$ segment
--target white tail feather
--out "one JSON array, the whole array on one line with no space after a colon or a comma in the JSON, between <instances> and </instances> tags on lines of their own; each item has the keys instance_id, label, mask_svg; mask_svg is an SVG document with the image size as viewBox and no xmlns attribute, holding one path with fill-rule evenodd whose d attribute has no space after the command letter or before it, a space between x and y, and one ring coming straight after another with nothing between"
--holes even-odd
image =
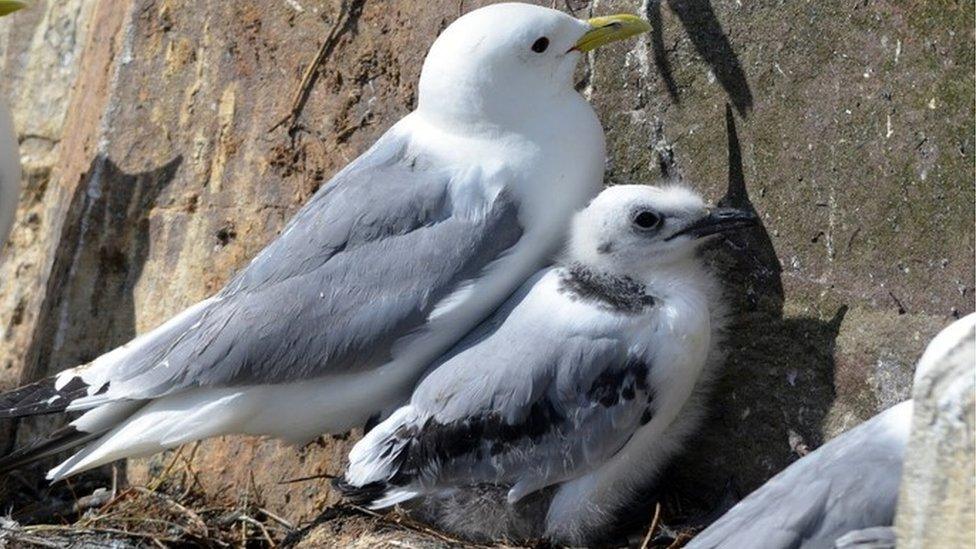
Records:
<instances>
[{"instance_id":1,"label":"white tail feather","mask_svg":"<svg viewBox=\"0 0 976 549\"><path fill-rule=\"evenodd\" d=\"M210 391L197 391L178 395L149 403L109 431L103 436L48 472L47 479L54 481L123 458L144 456L192 441L237 431L241 420L251 414L250 407L237 405L239 392L225 391L223 395ZM77 421L81 421L110 405L93 410ZM106 417L99 420L103 422L111 421L112 417Z\"/></svg>"},{"instance_id":2,"label":"white tail feather","mask_svg":"<svg viewBox=\"0 0 976 549\"><path fill-rule=\"evenodd\" d=\"M372 510L376 510L392 506L411 499L421 494L419 492L405 489L396 489L386 493L383 497L376 500L367 507Z\"/></svg>"},{"instance_id":3,"label":"white tail feather","mask_svg":"<svg viewBox=\"0 0 976 549\"><path fill-rule=\"evenodd\" d=\"M398 410L386 420L375 427L361 440L354 446L349 456L350 463L345 474L346 483L356 486L363 486L373 482L387 482L396 472L396 460L408 441L399 438L394 435L401 427L414 423L418 423L420 418L412 406L405 406ZM378 501L383 501L393 496L390 494ZM403 498L409 500L414 494Z\"/></svg>"}]
</instances>

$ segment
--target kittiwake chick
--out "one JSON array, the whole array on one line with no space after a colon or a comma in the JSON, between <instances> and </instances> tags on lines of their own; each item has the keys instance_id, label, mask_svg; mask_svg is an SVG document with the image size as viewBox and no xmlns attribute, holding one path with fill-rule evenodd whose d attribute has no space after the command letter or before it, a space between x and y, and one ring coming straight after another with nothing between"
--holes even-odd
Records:
<instances>
[{"instance_id":1,"label":"kittiwake chick","mask_svg":"<svg viewBox=\"0 0 976 549\"><path fill-rule=\"evenodd\" d=\"M549 488L550 493L531 535L543 534L557 543L576 545L597 541L617 512L632 499L634 489L649 480L680 445L700 413L687 403L714 361L725 310L717 281L696 254L703 237L755 224L753 213L729 209L708 210L699 195L685 188L629 185L607 188L574 218L566 256L556 265L538 272L502 307L439 362L416 389L410 402L368 433L351 451L349 465L338 486L353 501L379 508L424 496L425 505L452 504L458 494L492 484L505 492L496 505L513 509L525 497ZM512 536L496 524L506 509L484 509L443 525L470 537Z\"/></svg>"}]
</instances>

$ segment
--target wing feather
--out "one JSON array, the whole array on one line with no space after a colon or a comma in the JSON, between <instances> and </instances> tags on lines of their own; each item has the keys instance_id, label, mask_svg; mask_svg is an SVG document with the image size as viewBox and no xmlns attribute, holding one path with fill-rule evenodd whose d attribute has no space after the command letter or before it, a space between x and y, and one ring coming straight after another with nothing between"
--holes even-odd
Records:
<instances>
[{"instance_id":1,"label":"wing feather","mask_svg":"<svg viewBox=\"0 0 976 549\"><path fill-rule=\"evenodd\" d=\"M648 383L649 365L632 353L625 337L603 333L598 335L574 329L575 323L542 322L529 310L541 306L525 295L546 273L540 273L465 340L419 384L410 403L368 434L350 455L350 466L339 488L359 498L373 496L373 505L400 499L398 494L413 494L481 483L510 485L509 499L515 501L532 492L576 476L617 452L648 419L653 409L653 395ZM355 488L369 486L368 494Z\"/></svg>"},{"instance_id":2,"label":"wing feather","mask_svg":"<svg viewBox=\"0 0 976 549\"><path fill-rule=\"evenodd\" d=\"M893 521L912 406L910 402L905 402L886 411L834 439L784 470L744 499L689 543L687 547L695 549L732 548L750 544L761 549L777 549L791 547L833 547L835 540L847 532L877 526L890 526Z\"/></svg>"},{"instance_id":3,"label":"wing feather","mask_svg":"<svg viewBox=\"0 0 976 549\"><path fill-rule=\"evenodd\" d=\"M483 177L477 170L452 170L408 153L409 140L392 131L324 186L267 247L219 293L176 324L170 323L136 341L142 343L68 374L110 384L99 402L120 398L139 399L154 398L196 386L215 387L291 382L375 368L389 361L396 341L423 330L437 304L477 276L519 242L522 234L517 203L504 191L484 191L484 208L454 207L451 190L464 179ZM470 187L487 189L503 187L475 180Z\"/></svg>"}]
</instances>

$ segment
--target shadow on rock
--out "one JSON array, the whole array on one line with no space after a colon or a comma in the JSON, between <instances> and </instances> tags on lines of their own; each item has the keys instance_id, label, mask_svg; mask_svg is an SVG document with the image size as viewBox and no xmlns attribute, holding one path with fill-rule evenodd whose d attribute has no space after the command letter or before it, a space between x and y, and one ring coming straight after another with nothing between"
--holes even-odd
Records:
<instances>
[{"instance_id":1,"label":"shadow on rock","mask_svg":"<svg viewBox=\"0 0 976 549\"><path fill-rule=\"evenodd\" d=\"M746 116L753 106L753 97L741 64L711 5L709 0L672 0L667 3L680 21L698 54L704 59L741 116ZM650 39L653 59L670 97L676 103L680 102L680 95L667 55L668 49L665 45L662 24L660 0L652 0L648 2L646 16L652 26Z\"/></svg>"},{"instance_id":2,"label":"shadow on rock","mask_svg":"<svg viewBox=\"0 0 976 549\"><path fill-rule=\"evenodd\" d=\"M662 473L658 484L645 490L645 497L619 525L621 535L647 529L655 502L662 503L664 525L654 544L668 544L684 529L696 531L713 521L738 500L810 450L822 444L822 424L834 400L835 343L847 309L842 306L829 321L814 317L784 317L781 266L764 225L732 235L705 250L706 258L724 280L731 314L725 345L727 358L709 395L708 414L702 426L690 439L684 452ZM729 186L721 205L753 209L744 181L739 142L731 107L727 107L726 120L729 142Z\"/></svg>"},{"instance_id":3,"label":"shadow on rock","mask_svg":"<svg viewBox=\"0 0 976 549\"><path fill-rule=\"evenodd\" d=\"M129 341L136 335L134 289L141 275L150 251L150 213L160 195L172 182L182 162L180 155L154 170L128 174L107 157L100 155L94 159L71 199L59 239L44 302L26 358L21 383L29 383L67 368L88 362L105 352ZM67 494L63 482L49 488L42 472L52 465L53 460L44 460L32 468L13 473L19 497L5 497L4 504L17 510L13 518L50 519L37 514L31 503L49 503ZM42 436L65 423L61 416L27 418L16 422L0 451L9 452L15 444L24 444ZM104 469L73 479L74 490L84 496L86 479L96 479L98 485L106 486ZM17 503L29 504L22 508Z\"/></svg>"}]
</instances>

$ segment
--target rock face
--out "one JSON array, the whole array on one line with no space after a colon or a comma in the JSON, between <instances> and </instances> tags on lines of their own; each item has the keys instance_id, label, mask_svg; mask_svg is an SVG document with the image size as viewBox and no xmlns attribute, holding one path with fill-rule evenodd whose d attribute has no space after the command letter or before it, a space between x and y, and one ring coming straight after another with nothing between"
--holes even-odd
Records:
<instances>
[{"instance_id":1,"label":"rock face","mask_svg":"<svg viewBox=\"0 0 976 549\"><path fill-rule=\"evenodd\" d=\"M809 449L908 395L912 366L924 343L953 316L973 311L973 12L967 3L837 2L604 1L555 3L584 16L625 11L643 13L655 26L650 36L593 53L581 75L580 89L594 104L608 132L608 183L677 178L729 203L751 202L766 224L709 252L728 280L735 313L727 367L713 398L713 416L666 479L685 493L698 494L702 510L714 507L730 479L745 493ZM147 330L217 289L271 239L308 197L413 106L421 60L437 33L459 15L488 2L467 0L409 2L323 1L47 0L0 22L1 91L11 98L27 168L18 221L0 262L0 386L8 388L89 360ZM184 449L209 492L252 486L262 493L267 507L295 521L311 518L334 498L325 479L282 485L279 480L338 471L351 440L326 437L301 450L254 438L228 437ZM30 441L56 420L44 419L0 425L3 446ZM129 463L129 478L143 481L172 460L168 454ZM301 77L321 46L325 54L306 95L297 94ZM297 105L295 119L278 124Z\"/></svg>"},{"instance_id":2,"label":"rock face","mask_svg":"<svg viewBox=\"0 0 976 549\"><path fill-rule=\"evenodd\" d=\"M913 391L915 406L911 438L907 449L896 521L899 548L970 547L976 545L976 419L976 374L973 369L976 362L976 332L971 329L963 338L917 382Z\"/></svg>"}]
</instances>

